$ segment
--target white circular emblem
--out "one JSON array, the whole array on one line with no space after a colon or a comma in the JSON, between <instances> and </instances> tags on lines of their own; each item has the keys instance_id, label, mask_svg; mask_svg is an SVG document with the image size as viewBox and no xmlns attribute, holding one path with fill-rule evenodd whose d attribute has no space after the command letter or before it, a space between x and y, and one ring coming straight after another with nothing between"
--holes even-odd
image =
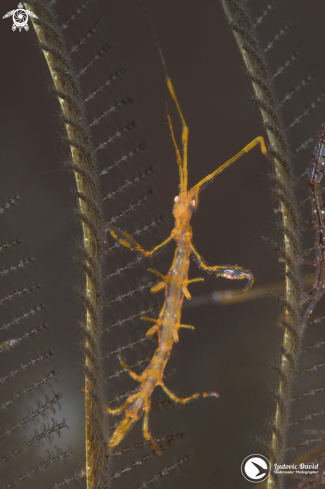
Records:
<instances>
[{"instance_id":1,"label":"white circular emblem","mask_svg":"<svg viewBox=\"0 0 325 489\"><path fill-rule=\"evenodd\" d=\"M3 17L3 19L7 18L11 16L13 21L12 30L14 31L18 28L20 33L22 28L24 28L27 32L29 29L28 22L29 16L33 17L34 18L39 18L31 11L23 8L23 4L19 3L17 9L7 12Z\"/></svg>"},{"instance_id":2,"label":"white circular emblem","mask_svg":"<svg viewBox=\"0 0 325 489\"><path fill-rule=\"evenodd\" d=\"M241 471L244 478L250 482L256 483L261 482L267 479L270 473L270 463L268 459L264 456L259 454L252 454L244 459L241 466Z\"/></svg>"},{"instance_id":3,"label":"white circular emblem","mask_svg":"<svg viewBox=\"0 0 325 489\"><path fill-rule=\"evenodd\" d=\"M26 10L22 9L18 9L14 11L13 16L12 15L14 25L12 26L15 31L17 27L20 30L27 27L27 31L28 29L28 24L27 26L28 18L28 14Z\"/></svg>"}]
</instances>

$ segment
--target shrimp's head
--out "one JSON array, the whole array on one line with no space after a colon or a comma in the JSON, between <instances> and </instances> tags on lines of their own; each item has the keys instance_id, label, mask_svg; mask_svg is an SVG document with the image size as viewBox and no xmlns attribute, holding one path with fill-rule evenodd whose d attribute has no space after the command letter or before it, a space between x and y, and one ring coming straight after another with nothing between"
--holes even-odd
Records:
<instances>
[{"instance_id":1,"label":"shrimp's head","mask_svg":"<svg viewBox=\"0 0 325 489\"><path fill-rule=\"evenodd\" d=\"M186 192L182 192L174 198L174 204L173 213L176 223L184 223L185 225L189 224L193 211L197 206L197 201L195 197L192 193Z\"/></svg>"},{"instance_id":2,"label":"shrimp's head","mask_svg":"<svg viewBox=\"0 0 325 489\"><path fill-rule=\"evenodd\" d=\"M197 203L193 195L187 192L180 192L180 194L175 197L174 202L173 214L175 219L175 225L174 229L172 233L174 239L180 244L189 244L192 237L192 229L190 225L190 221L192 216L193 211L196 207Z\"/></svg>"}]
</instances>

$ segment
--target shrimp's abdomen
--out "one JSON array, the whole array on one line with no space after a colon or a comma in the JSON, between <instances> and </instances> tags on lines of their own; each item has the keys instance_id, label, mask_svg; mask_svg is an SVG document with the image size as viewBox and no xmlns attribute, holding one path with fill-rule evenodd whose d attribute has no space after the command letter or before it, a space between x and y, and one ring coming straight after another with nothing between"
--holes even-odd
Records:
<instances>
[{"instance_id":1,"label":"shrimp's abdomen","mask_svg":"<svg viewBox=\"0 0 325 489\"><path fill-rule=\"evenodd\" d=\"M143 399L138 397L138 398L134 400L132 405L124 411L124 417L119 423L114 432L111 438L109 443L111 447L115 447L123 440L126 435L131 429L136 422L140 419L143 414L145 404Z\"/></svg>"}]
</instances>

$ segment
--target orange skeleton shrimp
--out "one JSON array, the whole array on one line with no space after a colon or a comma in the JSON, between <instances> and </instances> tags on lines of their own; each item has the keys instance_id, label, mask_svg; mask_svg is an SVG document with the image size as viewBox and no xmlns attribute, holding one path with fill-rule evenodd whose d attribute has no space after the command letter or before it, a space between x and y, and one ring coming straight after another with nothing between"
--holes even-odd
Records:
<instances>
[{"instance_id":1,"label":"orange skeleton shrimp","mask_svg":"<svg viewBox=\"0 0 325 489\"><path fill-rule=\"evenodd\" d=\"M248 271L236 265L208 266L201 257L192 244L192 230L190 223L192 213L198 202L198 194L204 184L211 181L220 173L241 156L259 144L263 154L267 155L267 151L263 137L257 137L232 158L213 172L205 177L191 189L187 190L187 157L188 129L177 99L171 80L167 75L167 84L171 95L176 105L182 124L182 136L183 156L182 158L176 142L170 116L167 115L171 134L176 153L180 182L180 193L174 200L173 214L175 219L175 226L168 238L150 251L146 251L128 234L108 224L105 228L117 242L130 249L141 253L146 256L151 256L173 239L177 246L171 267L166 277L155 270L149 269L162 280L151 288L153 294L165 288L165 301L160 312L158 319L148 318L141 318L156 323L147 331L146 335L152 335L158 332L158 346L149 364L142 374L138 375L129 369L128 374L141 385L127 399L123 405L114 410L107 408L107 412L114 415L125 414L116 428L109 442L111 447L117 446L124 438L135 422L143 416L143 437L150 442L154 450L160 450L149 431L148 419L151 403L151 396L156 386L160 385L167 395L173 400L178 403L184 404L201 396L206 397L213 396L218 398L218 393L198 393L186 398L179 398L166 387L163 381L164 371L174 343L178 342L178 332L180 328L194 329L193 326L181 324L181 312L184 296L189 300L191 297L187 287L190 282L204 281L203 278L188 279L189 261L191 253L199 267L206 271L228 279L237 280L247 279L248 283L242 292L249 289L253 283L253 275ZM126 363L120 358L121 365L127 369Z\"/></svg>"}]
</instances>

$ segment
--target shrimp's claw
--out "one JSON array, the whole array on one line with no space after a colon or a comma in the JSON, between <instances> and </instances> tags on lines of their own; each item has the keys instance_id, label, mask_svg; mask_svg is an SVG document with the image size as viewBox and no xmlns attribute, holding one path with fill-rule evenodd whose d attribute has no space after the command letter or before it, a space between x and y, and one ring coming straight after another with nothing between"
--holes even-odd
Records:
<instances>
[{"instance_id":1,"label":"shrimp's claw","mask_svg":"<svg viewBox=\"0 0 325 489\"><path fill-rule=\"evenodd\" d=\"M191 253L192 251L193 256L199 267L208 272L209 274L214 273L218 277L220 276L232 280L238 280L247 279L248 283L241 293L234 295L238 295L243 293L250 289L254 282L254 278L251 272L240 267L236 265L231 265L211 266L207 265L203 259L199 254L194 247L192 243L190 243Z\"/></svg>"},{"instance_id":2,"label":"shrimp's claw","mask_svg":"<svg viewBox=\"0 0 325 489\"><path fill-rule=\"evenodd\" d=\"M115 227L110 224L106 224L104 228L104 232L106 235L107 231L108 231L111 235L117 242L130 249L143 252L143 251L141 247L130 235L123 231L118 228ZM106 243L106 239L104 239L105 244Z\"/></svg>"},{"instance_id":3,"label":"shrimp's claw","mask_svg":"<svg viewBox=\"0 0 325 489\"><path fill-rule=\"evenodd\" d=\"M246 278L248 281L246 285L242 291L236 294L233 294L233 296L241 295L242 294L248 291L253 285L254 281L254 277L250 272L246 271L243 275L245 275L241 278Z\"/></svg>"},{"instance_id":4,"label":"shrimp's claw","mask_svg":"<svg viewBox=\"0 0 325 489\"><path fill-rule=\"evenodd\" d=\"M234 296L242 294L251 288L254 282L254 276L249 271L237 266L223 266L221 267L215 267L219 269L215 271L216 276L221 276L228 279L233 280L238 280L247 279L248 282L242 291L236 294L233 294Z\"/></svg>"},{"instance_id":5,"label":"shrimp's claw","mask_svg":"<svg viewBox=\"0 0 325 489\"><path fill-rule=\"evenodd\" d=\"M212 392L208 393L202 393L201 396L204 397L212 397L219 398L219 394L216 392Z\"/></svg>"}]
</instances>

